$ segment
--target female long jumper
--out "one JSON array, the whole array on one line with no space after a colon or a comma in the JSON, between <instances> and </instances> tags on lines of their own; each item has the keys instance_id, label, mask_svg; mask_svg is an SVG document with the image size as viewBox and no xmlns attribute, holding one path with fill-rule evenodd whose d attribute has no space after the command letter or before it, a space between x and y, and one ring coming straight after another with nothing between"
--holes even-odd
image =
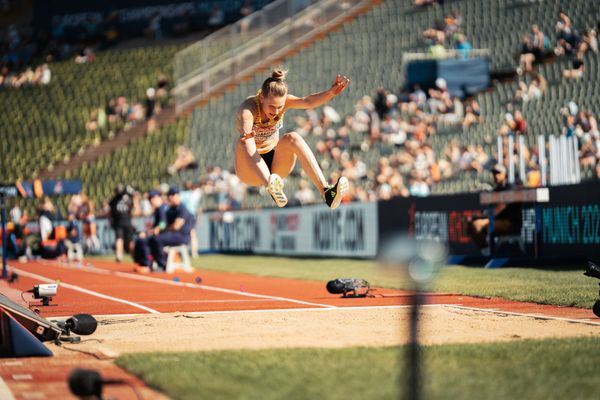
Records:
<instances>
[{"instance_id":1,"label":"female long jumper","mask_svg":"<svg viewBox=\"0 0 600 400\"><path fill-rule=\"evenodd\" d=\"M289 109L311 109L323 105L342 92L349 82L347 77L338 75L328 90L303 97L299 97L289 94L285 79L286 71L274 70L271 76L265 80L257 95L246 98L239 108L237 116L237 125L240 136L236 146L235 171L241 181L252 186L265 186L279 208L287 205L287 198L283 191L285 177L289 176L298 158L304 171L320 192L331 209L338 207L349 186L348 179L342 176L334 185L329 185L312 151L302 137L297 132L289 132L280 137L279 132L283 125L284 114Z\"/></svg>"}]
</instances>

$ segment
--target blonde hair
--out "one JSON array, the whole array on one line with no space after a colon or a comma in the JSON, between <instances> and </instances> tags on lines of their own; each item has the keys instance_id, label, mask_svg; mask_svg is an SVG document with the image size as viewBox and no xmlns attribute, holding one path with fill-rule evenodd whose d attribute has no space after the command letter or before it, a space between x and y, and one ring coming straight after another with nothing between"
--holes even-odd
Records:
<instances>
[{"instance_id":1,"label":"blonde hair","mask_svg":"<svg viewBox=\"0 0 600 400\"><path fill-rule=\"evenodd\" d=\"M287 74L287 71L282 69L277 68L272 71L271 76L264 81L261 88L261 91L264 97L267 97L272 94L272 95L277 97L286 96L288 90L287 85L285 82L285 78Z\"/></svg>"}]
</instances>

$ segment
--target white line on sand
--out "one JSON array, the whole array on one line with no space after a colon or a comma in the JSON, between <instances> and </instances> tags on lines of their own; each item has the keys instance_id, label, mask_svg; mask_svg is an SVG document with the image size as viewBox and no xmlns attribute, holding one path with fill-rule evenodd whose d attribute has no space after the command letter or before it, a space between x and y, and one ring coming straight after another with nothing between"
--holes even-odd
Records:
<instances>
[{"instance_id":1,"label":"white line on sand","mask_svg":"<svg viewBox=\"0 0 600 400\"><path fill-rule=\"evenodd\" d=\"M552 320L583 324L596 326L600 326L600 322L596 322L587 320L567 318L551 316L539 314L535 314L515 312L504 311L495 309L491 309L472 307L457 305L444 304L445 307L466 310L473 311L477 311L497 314L501 315L505 315L526 317L544 320Z\"/></svg>"},{"instance_id":2,"label":"white line on sand","mask_svg":"<svg viewBox=\"0 0 600 400\"><path fill-rule=\"evenodd\" d=\"M141 309L154 314L159 314L160 312L151 308L143 306L143 305L126 300L110 296L83 288L82 287L66 283L61 281L59 286L63 287L104 299L129 305L133 307ZM18 274L42 281L52 283L56 282L56 280L40 275L19 269L13 268Z\"/></svg>"},{"instance_id":3,"label":"white line on sand","mask_svg":"<svg viewBox=\"0 0 600 400\"><path fill-rule=\"evenodd\" d=\"M325 304L309 302L290 298L251 293L249 292L234 290L199 284L176 281L141 275L123 272L113 271L109 271L108 274L113 274L119 276L137 280L176 286L182 286L196 289L219 292L257 298L288 302L324 308L338 308L335 306ZM83 266L79 267L72 266L61 263L54 262L52 266L57 266L66 269L81 270L106 275L108 271L101 268Z\"/></svg>"}]
</instances>

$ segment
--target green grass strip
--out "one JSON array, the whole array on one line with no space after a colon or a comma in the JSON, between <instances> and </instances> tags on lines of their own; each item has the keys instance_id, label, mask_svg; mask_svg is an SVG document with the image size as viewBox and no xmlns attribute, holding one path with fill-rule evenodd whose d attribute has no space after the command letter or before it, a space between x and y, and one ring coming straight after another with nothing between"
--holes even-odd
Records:
<instances>
[{"instance_id":1,"label":"green grass strip","mask_svg":"<svg viewBox=\"0 0 600 400\"><path fill-rule=\"evenodd\" d=\"M133 354L124 355L116 361L119 365L138 375L151 386L164 392L174 399L362 399L398 399L406 390L406 360L403 353L404 347L388 347L380 348L355 347L343 349L289 349ZM506 343L431 346L423 349L425 370L424 398L429 399L598 399L600 382L600 339L586 337L562 340L522 341Z\"/></svg>"},{"instance_id":2,"label":"green grass strip","mask_svg":"<svg viewBox=\"0 0 600 400\"><path fill-rule=\"evenodd\" d=\"M430 290L484 297L498 297L506 299L564 306L591 308L598 295L598 287L595 280L583 275L584 266L579 270L567 270L524 268L510 268L486 269L479 267L469 267L453 266L440 269L440 273L431 286ZM357 277L367 279L373 286L400 289L407 289L411 287L410 282L401 276L391 276L374 261L339 259L306 259L275 257L254 256L207 255L194 259L193 264L198 269L246 273L256 275L320 281L324 282L339 277Z\"/></svg>"}]
</instances>

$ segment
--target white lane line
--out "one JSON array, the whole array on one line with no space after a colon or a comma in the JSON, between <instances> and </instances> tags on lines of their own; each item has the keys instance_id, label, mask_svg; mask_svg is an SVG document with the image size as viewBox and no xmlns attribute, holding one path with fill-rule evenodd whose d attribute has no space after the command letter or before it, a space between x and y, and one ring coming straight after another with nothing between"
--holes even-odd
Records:
<instances>
[{"instance_id":1,"label":"white lane line","mask_svg":"<svg viewBox=\"0 0 600 400\"><path fill-rule=\"evenodd\" d=\"M133 279L165 284L177 286L181 286L203 290L232 294L243 296L266 299L289 302L299 304L308 305L325 308L338 308L335 306L318 303L304 301L283 297L258 294L242 291L228 289L210 286L203 284L198 284L183 282L179 282L158 278L122 272L114 272L118 276L127 277Z\"/></svg>"},{"instance_id":2,"label":"white lane line","mask_svg":"<svg viewBox=\"0 0 600 400\"><path fill-rule=\"evenodd\" d=\"M15 399L11 391L5 381L0 376L0 398L2 399L9 400L13 400Z\"/></svg>"},{"instance_id":3,"label":"white lane line","mask_svg":"<svg viewBox=\"0 0 600 400\"><path fill-rule=\"evenodd\" d=\"M587 325L600 326L600 322L596 322L587 320L567 318L551 316L540 314L535 314L515 312L504 311L495 309L489 309L472 307L456 305L443 305L449 308L461 309L465 310L476 311L491 313L502 315L518 316L546 320L551 320L562 321L572 323L585 324Z\"/></svg>"},{"instance_id":4,"label":"white lane line","mask_svg":"<svg viewBox=\"0 0 600 400\"><path fill-rule=\"evenodd\" d=\"M79 270L84 270L89 272L102 274L105 275L114 275L137 280L176 286L180 286L203 290L232 294L242 296L274 300L325 308L338 308L335 306L325 304L310 302L283 297L251 293L243 291L234 290L199 284L176 281L141 275L117 271L105 270L99 267L89 267L85 266L77 267L63 264L56 262L52 265L55 266L66 269ZM47 260L46 263L51 264Z\"/></svg>"},{"instance_id":5,"label":"white lane line","mask_svg":"<svg viewBox=\"0 0 600 400\"><path fill-rule=\"evenodd\" d=\"M83 288L82 287L66 283L61 281L59 285L60 287L64 287L70 289L90 295L108 300L125 304L129 305L133 307L141 309L154 314L160 314L160 312L151 308L123 299L110 296ZM42 281L50 283L56 282L56 279L52 279L44 276L33 273L19 269L13 268L18 274Z\"/></svg>"},{"instance_id":6,"label":"white lane line","mask_svg":"<svg viewBox=\"0 0 600 400\"><path fill-rule=\"evenodd\" d=\"M175 300L153 301L143 301L139 304L180 304L184 303L189 304L194 304L199 303L197 304L214 303L237 303L260 302L265 302L265 299L224 299L220 300ZM268 300L271 301L279 301L277 300Z\"/></svg>"}]
</instances>

